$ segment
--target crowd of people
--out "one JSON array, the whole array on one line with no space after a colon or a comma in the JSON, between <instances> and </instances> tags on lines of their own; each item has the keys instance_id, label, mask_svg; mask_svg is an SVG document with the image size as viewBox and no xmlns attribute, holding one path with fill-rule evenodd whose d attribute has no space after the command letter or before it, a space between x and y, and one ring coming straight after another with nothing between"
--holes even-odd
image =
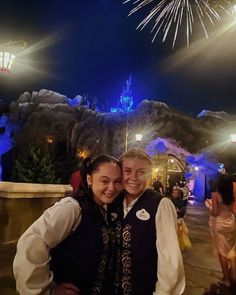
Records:
<instances>
[{"instance_id":1,"label":"crowd of people","mask_svg":"<svg viewBox=\"0 0 236 295\"><path fill-rule=\"evenodd\" d=\"M80 168L79 175L74 182L76 186L70 196L65 197L48 209L23 233L18 242L13 267L17 290L20 295L34 295L38 294L47 295L114 295L178 295L183 294L185 287L185 276L182 255L181 251L192 246L188 236L188 229L184 219L186 213L189 191L185 182L177 184L173 187L170 196L165 197L164 187L159 176L154 180L151 187L152 162L146 151L135 148L126 152L118 159L105 154L101 154L93 158L86 158ZM214 241L218 251L223 274L221 282L228 286L232 281L236 281L236 262L235 241L236 227L233 213L233 182L226 177L219 180L217 189L212 195L212 200L205 202L211 213L210 222Z\"/></svg>"}]
</instances>

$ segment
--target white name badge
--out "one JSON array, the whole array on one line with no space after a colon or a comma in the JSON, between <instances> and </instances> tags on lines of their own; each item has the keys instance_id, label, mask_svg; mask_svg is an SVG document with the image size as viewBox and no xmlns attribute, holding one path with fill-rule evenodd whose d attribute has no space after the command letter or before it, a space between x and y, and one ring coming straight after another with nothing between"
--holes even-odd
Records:
<instances>
[{"instance_id":1,"label":"white name badge","mask_svg":"<svg viewBox=\"0 0 236 295\"><path fill-rule=\"evenodd\" d=\"M144 209L140 209L142 210L138 210L136 213L136 217L141 220L145 221L150 219L150 214Z\"/></svg>"}]
</instances>

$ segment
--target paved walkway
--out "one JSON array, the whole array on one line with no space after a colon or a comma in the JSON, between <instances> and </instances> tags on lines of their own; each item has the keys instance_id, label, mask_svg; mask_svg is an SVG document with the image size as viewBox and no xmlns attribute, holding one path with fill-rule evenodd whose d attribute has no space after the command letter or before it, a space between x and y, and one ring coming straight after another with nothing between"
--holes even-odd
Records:
<instances>
[{"instance_id":1,"label":"paved walkway","mask_svg":"<svg viewBox=\"0 0 236 295\"><path fill-rule=\"evenodd\" d=\"M211 238L208 226L208 213L206 209L203 205L189 205L186 220L190 233L190 238L193 245L189 250L183 253L185 265L187 284L184 295L214 295L218 294L225 295L235 295L236 291L231 290L222 286L218 287L216 283L221 276L222 276L217 256L214 256L212 248ZM0 295L16 295L14 281L12 273L12 268L11 266L15 251L15 245L0 245Z\"/></svg>"}]
</instances>

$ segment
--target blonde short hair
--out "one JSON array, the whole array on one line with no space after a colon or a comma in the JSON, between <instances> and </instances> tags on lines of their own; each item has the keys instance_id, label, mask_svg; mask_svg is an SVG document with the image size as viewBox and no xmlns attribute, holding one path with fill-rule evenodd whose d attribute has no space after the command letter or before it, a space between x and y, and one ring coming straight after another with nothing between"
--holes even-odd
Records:
<instances>
[{"instance_id":1,"label":"blonde short hair","mask_svg":"<svg viewBox=\"0 0 236 295\"><path fill-rule=\"evenodd\" d=\"M131 158L137 158L146 161L151 167L152 165L152 161L150 157L143 149L137 148L132 148L122 154L119 159L121 163L122 163L124 159Z\"/></svg>"}]
</instances>

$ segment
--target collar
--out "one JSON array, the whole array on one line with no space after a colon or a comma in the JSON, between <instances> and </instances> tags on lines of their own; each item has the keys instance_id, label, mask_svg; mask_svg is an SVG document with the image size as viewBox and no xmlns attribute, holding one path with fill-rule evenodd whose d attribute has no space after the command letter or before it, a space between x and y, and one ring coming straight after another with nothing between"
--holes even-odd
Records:
<instances>
[{"instance_id":1,"label":"collar","mask_svg":"<svg viewBox=\"0 0 236 295\"><path fill-rule=\"evenodd\" d=\"M133 207L139 199L142 196L146 189L140 194L140 195L133 200L132 200L128 206L127 205L126 195L124 195L123 204L123 206L124 218Z\"/></svg>"}]
</instances>

